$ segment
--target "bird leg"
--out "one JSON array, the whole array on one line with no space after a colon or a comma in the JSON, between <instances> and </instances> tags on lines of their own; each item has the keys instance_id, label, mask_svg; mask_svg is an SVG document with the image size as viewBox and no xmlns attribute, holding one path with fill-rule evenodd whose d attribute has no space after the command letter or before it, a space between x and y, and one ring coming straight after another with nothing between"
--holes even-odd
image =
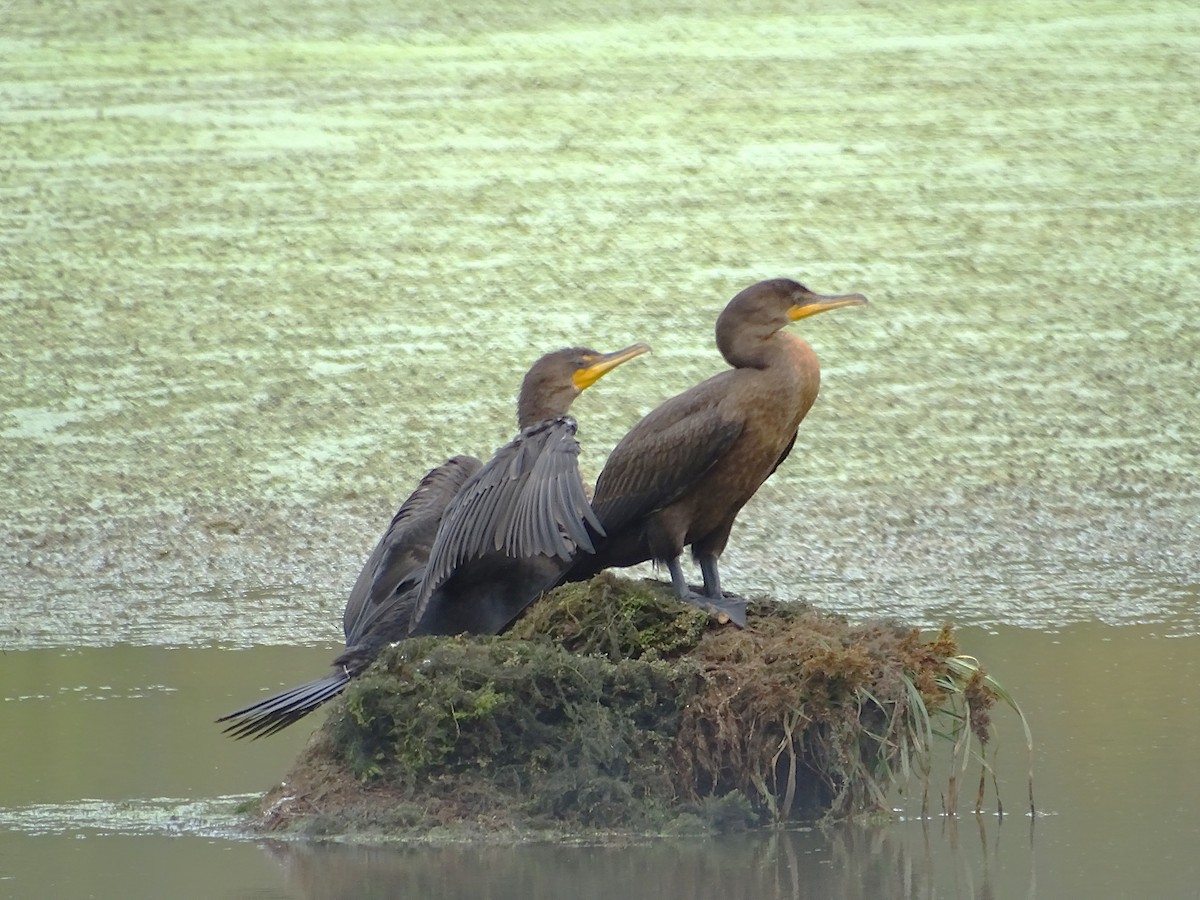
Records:
<instances>
[{"instance_id":1,"label":"bird leg","mask_svg":"<svg viewBox=\"0 0 1200 900\"><path fill-rule=\"evenodd\" d=\"M722 597L719 574L715 555L706 554L697 558L702 574L705 594L710 597L718 598Z\"/></svg>"},{"instance_id":2,"label":"bird leg","mask_svg":"<svg viewBox=\"0 0 1200 900\"><path fill-rule=\"evenodd\" d=\"M745 601L739 598L727 599L720 591L715 558L705 557L701 564L706 588L703 593L694 590L686 583L679 558L675 557L667 561L674 592L680 600L709 612L722 621L729 620L742 629L746 624ZM709 590L715 585L715 596Z\"/></svg>"}]
</instances>

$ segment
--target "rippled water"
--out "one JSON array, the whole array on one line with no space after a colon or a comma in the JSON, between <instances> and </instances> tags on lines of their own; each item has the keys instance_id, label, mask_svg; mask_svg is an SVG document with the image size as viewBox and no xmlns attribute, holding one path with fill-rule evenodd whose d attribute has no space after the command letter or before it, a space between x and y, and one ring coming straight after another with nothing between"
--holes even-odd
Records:
<instances>
[{"instance_id":1,"label":"rippled water","mask_svg":"<svg viewBox=\"0 0 1200 900\"><path fill-rule=\"evenodd\" d=\"M758 278L792 275L823 291L863 291L872 304L801 323L823 363L823 390L791 458L742 515L722 565L730 588L804 598L844 614L974 626L968 644L1023 701L1034 722L1047 818L1030 846L1020 825L955 842L899 824L870 836L803 836L745 847L727 866L763 876L764 895L923 896L1102 896L1116 858L1141 888L1172 896L1195 865L1175 836L1194 840L1198 820L1176 798L1196 794L1177 726L1196 702L1191 661L1200 626L1199 440L1200 120L1194 100L1200 15L1174 4L1030 4L783 9L766 2L704 13L662 2L634 10L524 4L328 7L276 0L255 4L158 5L148 12L101 1L56 18L20 1L0 9L0 129L9 152L0 167L0 694L0 744L9 760L0 787L0 894L64 879L62 891L118 895L130 868L226 873L210 895L336 896L303 872L344 867L348 897L372 879L395 880L396 856L335 849L259 849L223 836L230 797L264 789L284 772L305 733L242 746L223 741L207 721L262 690L312 677L337 643L343 598L394 506L427 467L456 452L487 453L510 436L518 380L534 356L571 343L610 349L643 339L656 351L604 380L576 403L588 474L640 413L719 368L711 326L726 298ZM707 849L624 855L525 852L497 880L538 896L535 873L558 865L580 885L664 865L678 884L723 883L703 867ZM434 873L496 869L490 857L412 851L400 869ZM819 878L842 869L909 873L895 889Z\"/></svg>"}]
</instances>

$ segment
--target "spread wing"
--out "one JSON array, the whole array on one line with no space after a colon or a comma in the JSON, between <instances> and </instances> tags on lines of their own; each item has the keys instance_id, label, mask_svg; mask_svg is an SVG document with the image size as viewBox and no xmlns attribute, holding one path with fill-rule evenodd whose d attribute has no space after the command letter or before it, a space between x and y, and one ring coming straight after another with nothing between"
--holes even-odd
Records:
<instances>
[{"instance_id":1,"label":"spread wing","mask_svg":"<svg viewBox=\"0 0 1200 900\"><path fill-rule=\"evenodd\" d=\"M519 560L542 556L569 561L579 549L594 553L593 536L605 533L590 505L578 467L579 448L575 421L565 415L525 429L511 442L498 450L489 462L463 486L446 511L432 547L413 616L414 627L426 613L432 595L455 571L471 560L497 555Z\"/></svg>"},{"instance_id":2,"label":"spread wing","mask_svg":"<svg viewBox=\"0 0 1200 900\"><path fill-rule=\"evenodd\" d=\"M426 474L413 492L402 504L364 566L350 593L344 613L344 628L347 646L355 645L378 622L386 616L402 595L416 588L422 577L427 559L446 508L468 479L480 470L482 463L473 456L456 456Z\"/></svg>"},{"instance_id":3,"label":"spread wing","mask_svg":"<svg viewBox=\"0 0 1200 900\"><path fill-rule=\"evenodd\" d=\"M592 505L607 532L614 533L629 523L670 504L689 489L728 451L742 431L742 421L724 413L708 394L694 388L665 402L642 419L615 447L598 478Z\"/></svg>"}]
</instances>

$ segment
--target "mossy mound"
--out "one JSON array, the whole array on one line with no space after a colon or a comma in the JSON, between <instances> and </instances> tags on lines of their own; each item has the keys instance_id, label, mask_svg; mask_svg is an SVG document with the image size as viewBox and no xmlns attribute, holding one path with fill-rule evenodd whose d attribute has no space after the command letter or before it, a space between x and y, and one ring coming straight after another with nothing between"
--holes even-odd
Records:
<instances>
[{"instance_id":1,"label":"mossy mound","mask_svg":"<svg viewBox=\"0 0 1200 900\"><path fill-rule=\"evenodd\" d=\"M798 603L750 602L746 630L720 624L677 600L658 582L634 582L607 574L547 594L508 634L493 638L420 638L387 649L368 672L353 683L283 785L264 797L262 826L270 830L436 836L447 825L456 835L734 830L772 821L862 814L886 808L886 794L895 782L918 772L929 751L931 717L946 713L953 733L965 727L985 742L995 693L978 667L965 667L948 629L926 642L913 630L886 623L851 624Z\"/></svg>"}]
</instances>

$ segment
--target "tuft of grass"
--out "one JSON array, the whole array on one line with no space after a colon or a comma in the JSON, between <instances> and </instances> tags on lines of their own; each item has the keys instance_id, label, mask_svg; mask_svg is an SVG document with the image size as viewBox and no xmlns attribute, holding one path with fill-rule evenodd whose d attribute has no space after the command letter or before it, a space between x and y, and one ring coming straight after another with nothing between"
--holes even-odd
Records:
<instances>
[{"instance_id":1,"label":"tuft of grass","mask_svg":"<svg viewBox=\"0 0 1200 900\"><path fill-rule=\"evenodd\" d=\"M1033 786L1033 737L1028 721L1015 699L995 678L985 672L977 658L965 654L945 658L946 671L941 682L949 700L939 708L939 713L952 723L951 729L941 734L953 742L953 755L958 764L956 768L965 772L970 762L975 761L980 767L980 777L973 809L980 814L984 802L986 777L991 777L997 801L998 814L1004 816L1003 804L995 774L985 752L993 731L991 710L998 699L1015 712L1022 726L1029 759L1028 782L1028 798L1030 815L1036 814ZM945 812L952 815L957 808L957 776L952 773Z\"/></svg>"}]
</instances>

